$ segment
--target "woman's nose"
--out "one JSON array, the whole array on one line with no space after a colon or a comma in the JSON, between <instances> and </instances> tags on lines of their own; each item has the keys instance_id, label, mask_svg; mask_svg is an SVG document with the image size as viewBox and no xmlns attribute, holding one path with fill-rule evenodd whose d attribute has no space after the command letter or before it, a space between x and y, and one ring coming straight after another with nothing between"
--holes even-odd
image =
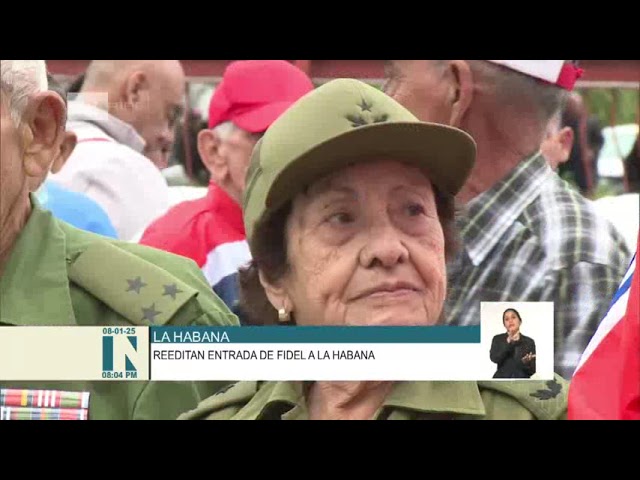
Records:
<instances>
[{"instance_id":1,"label":"woman's nose","mask_svg":"<svg viewBox=\"0 0 640 480\"><path fill-rule=\"evenodd\" d=\"M368 239L364 247L361 252L361 262L367 269L376 266L381 266L385 268L391 268L397 264L406 262L409 256L408 251L402 240L402 238L398 231L391 225L387 224L372 229Z\"/></svg>"}]
</instances>

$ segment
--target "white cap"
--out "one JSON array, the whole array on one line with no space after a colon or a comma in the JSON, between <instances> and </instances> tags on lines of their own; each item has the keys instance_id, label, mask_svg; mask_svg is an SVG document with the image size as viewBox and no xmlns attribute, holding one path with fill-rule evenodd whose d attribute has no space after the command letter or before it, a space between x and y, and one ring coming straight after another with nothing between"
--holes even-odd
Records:
<instances>
[{"instance_id":1,"label":"white cap","mask_svg":"<svg viewBox=\"0 0 640 480\"><path fill-rule=\"evenodd\" d=\"M582 76L583 70L578 68L564 60L489 60L489 61L541 80L568 90L572 90L578 78Z\"/></svg>"}]
</instances>

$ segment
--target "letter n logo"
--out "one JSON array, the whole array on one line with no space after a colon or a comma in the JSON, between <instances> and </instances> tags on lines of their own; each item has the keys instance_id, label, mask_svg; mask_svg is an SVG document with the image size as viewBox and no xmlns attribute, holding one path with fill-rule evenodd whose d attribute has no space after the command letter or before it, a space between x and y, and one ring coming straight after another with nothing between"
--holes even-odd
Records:
<instances>
[{"instance_id":1,"label":"letter n logo","mask_svg":"<svg viewBox=\"0 0 640 480\"><path fill-rule=\"evenodd\" d=\"M136 372L137 368L134 365L140 360L137 345L137 336L115 336L104 335L102 339L103 351L103 358L102 367L103 371L117 371Z\"/></svg>"}]
</instances>

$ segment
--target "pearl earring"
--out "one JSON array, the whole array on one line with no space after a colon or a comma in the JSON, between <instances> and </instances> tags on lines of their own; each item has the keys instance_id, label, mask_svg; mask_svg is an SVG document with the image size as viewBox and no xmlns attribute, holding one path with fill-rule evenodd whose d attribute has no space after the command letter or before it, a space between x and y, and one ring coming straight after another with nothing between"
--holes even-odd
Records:
<instances>
[{"instance_id":1,"label":"pearl earring","mask_svg":"<svg viewBox=\"0 0 640 480\"><path fill-rule=\"evenodd\" d=\"M280 308L278 311L278 318L281 323L285 323L290 321L290 315L284 308Z\"/></svg>"}]
</instances>

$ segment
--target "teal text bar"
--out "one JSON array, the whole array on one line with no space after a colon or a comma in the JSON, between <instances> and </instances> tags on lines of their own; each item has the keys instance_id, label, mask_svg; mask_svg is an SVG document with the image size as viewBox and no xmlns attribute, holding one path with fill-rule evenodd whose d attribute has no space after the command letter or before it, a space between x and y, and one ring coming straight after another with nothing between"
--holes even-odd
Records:
<instances>
[{"instance_id":1,"label":"teal text bar","mask_svg":"<svg viewBox=\"0 0 640 480\"><path fill-rule=\"evenodd\" d=\"M328 343L361 343L365 344L378 343L480 343L480 326L441 326L419 327L375 326L251 326L227 327L152 327L150 329L150 343Z\"/></svg>"}]
</instances>

